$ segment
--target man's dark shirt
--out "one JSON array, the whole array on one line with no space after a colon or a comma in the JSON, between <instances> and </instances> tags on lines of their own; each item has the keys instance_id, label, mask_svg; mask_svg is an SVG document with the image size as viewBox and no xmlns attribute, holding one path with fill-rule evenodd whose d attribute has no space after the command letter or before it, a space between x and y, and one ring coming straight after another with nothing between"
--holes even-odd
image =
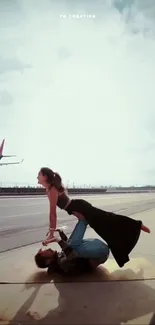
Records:
<instances>
[{"instance_id":1,"label":"man's dark shirt","mask_svg":"<svg viewBox=\"0 0 155 325\"><path fill-rule=\"evenodd\" d=\"M62 250L63 251L59 252L55 251L55 258L54 260L48 268L48 273L56 272L57 273L64 275L64 274L71 275L77 275L82 273L91 272L92 269L89 262L89 259L83 258L79 258L74 250L68 244L68 239L64 232L59 230L59 234L61 239L58 243Z\"/></svg>"},{"instance_id":2,"label":"man's dark shirt","mask_svg":"<svg viewBox=\"0 0 155 325\"><path fill-rule=\"evenodd\" d=\"M48 273L55 272L63 275L67 274L68 275L78 275L82 273L91 272L91 267L88 259L75 257L71 259L72 258L68 259L68 258L63 251L61 253L55 252L55 260L51 265L48 269Z\"/></svg>"}]
</instances>

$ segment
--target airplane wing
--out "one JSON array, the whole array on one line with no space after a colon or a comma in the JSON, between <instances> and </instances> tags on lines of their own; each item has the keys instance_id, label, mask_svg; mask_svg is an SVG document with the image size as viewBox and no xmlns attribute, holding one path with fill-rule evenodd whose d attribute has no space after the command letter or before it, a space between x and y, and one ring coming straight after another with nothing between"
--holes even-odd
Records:
<instances>
[{"instance_id":1,"label":"airplane wing","mask_svg":"<svg viewBox=\"0 0 155 325\"><path fill-rule=\"evenodd\" d=\"M0 163L0 166L5 165L10 165L19 164L23 162L23 160L21 160L21 161L9 163Z\"/></svg>"}]
</instances>

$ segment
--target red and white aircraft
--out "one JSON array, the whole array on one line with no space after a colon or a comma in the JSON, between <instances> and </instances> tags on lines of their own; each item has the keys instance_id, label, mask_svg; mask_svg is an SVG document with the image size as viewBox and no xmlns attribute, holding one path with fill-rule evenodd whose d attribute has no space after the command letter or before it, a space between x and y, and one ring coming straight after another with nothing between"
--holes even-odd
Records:
<instances>
[{"instance_id":1,"label":"red and white aircraft","mask_svg":"<svg viewBox=\"0 0 155 325\"><path fill-rule=\"evenodd\" d=\"M0 146L0 161L2 158L9 157L17 157L14 155L3 155L3 152L5 140L4 138ZM0 166L4 165L8 165L19 164L23 162L23 160L19 161L18 161L10 163L0 163Z\"/></svg>"}]
</instances>

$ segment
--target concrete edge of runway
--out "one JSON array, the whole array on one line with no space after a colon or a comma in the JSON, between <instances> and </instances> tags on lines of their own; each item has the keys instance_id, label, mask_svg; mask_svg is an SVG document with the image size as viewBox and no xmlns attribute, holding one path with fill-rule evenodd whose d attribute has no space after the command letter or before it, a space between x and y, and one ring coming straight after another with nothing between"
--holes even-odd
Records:
<instances>
[{"instance_id":1,"label":"concrete edge of runway","mask_svg":"<svg viewBox=\"0 0 155 325\"><path fill-rule=\"evenodd\" d=\"M108 191L110 192L102 193L74 193L69 195L72 196L93 196L104 195L119 194L117 195L124 194L140 194L155 193L155 191L118 191ZM11 195L13 194L9 195L10 194L6 195L0 194L0 199L7 198L38 198L46 197L46 194L38 195L40 194L29 194Z\"/></svg>"}]
</instances>

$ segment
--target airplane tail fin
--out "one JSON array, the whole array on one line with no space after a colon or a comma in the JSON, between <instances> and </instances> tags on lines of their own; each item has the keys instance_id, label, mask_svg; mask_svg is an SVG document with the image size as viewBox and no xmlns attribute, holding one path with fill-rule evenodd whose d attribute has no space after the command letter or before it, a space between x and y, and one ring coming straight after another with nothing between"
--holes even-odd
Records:
<instances>
[{"instance_id":1,"label":"airplane tail fin","mask_svg":"<svg viewBox=\"0 0 155 325\"><path fill-rule=\"evenodd\" d=\"M4 138L3 140L0 147L0 155L4 154L3 153L3 151L5 140Z\"/></svg>"},{"instance_id":2,"label":"airplane tail fin","mask_svg":"<svg viewBox=\"0 0 155 325\"><path fill-rule=\"evenodd\" d=\"M5 140L4 138L3 140L0 147L0 156L7 157L16 157L16 155L3 155L3 152Z\"/></svg>"}]
</instances>

